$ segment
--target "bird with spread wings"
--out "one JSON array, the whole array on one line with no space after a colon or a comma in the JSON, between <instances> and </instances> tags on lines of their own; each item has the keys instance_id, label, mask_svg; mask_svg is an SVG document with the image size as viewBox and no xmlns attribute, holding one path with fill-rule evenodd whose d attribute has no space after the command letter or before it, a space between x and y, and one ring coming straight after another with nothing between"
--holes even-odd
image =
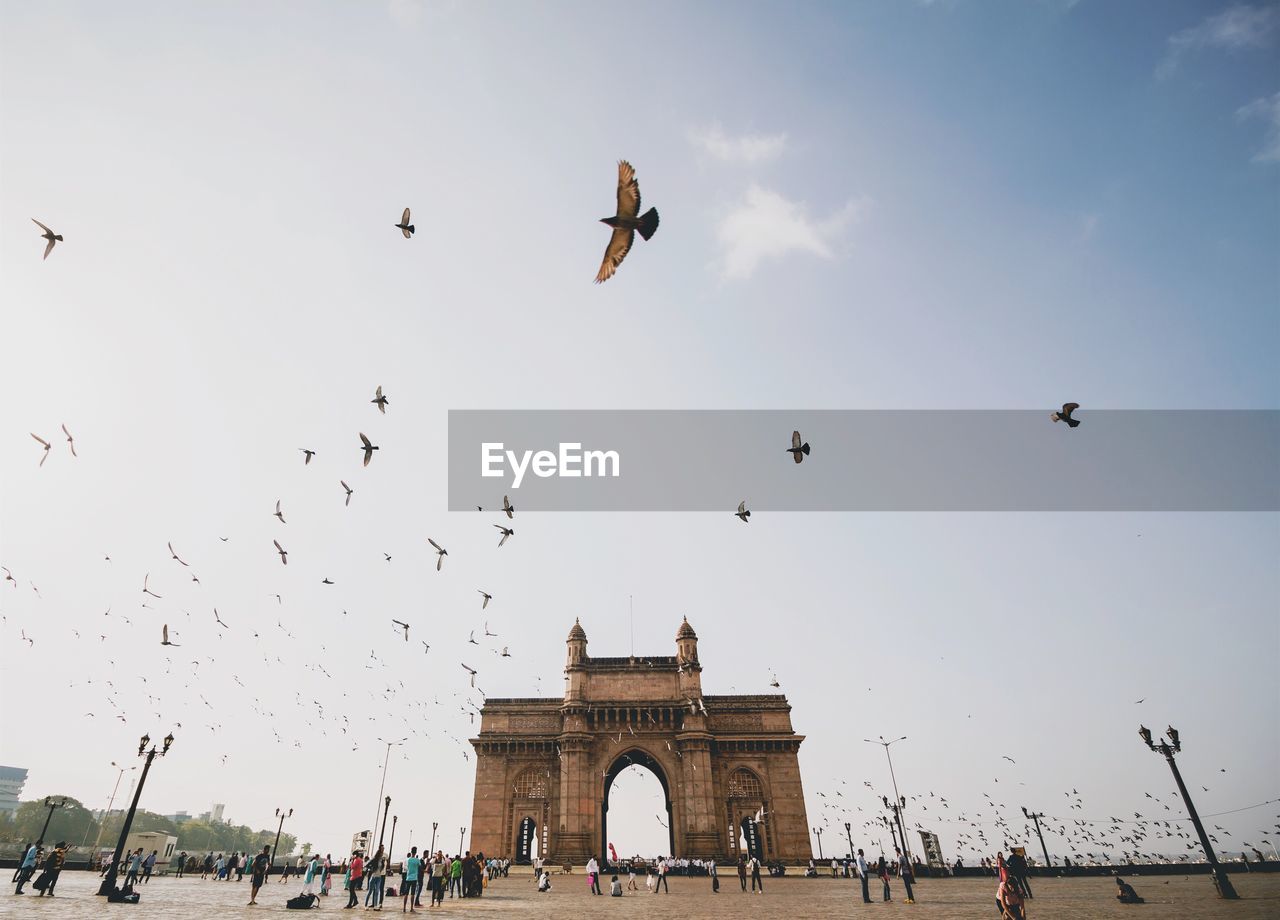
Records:
<instances>
[{"instance_id":1,"label":"bird with spread wings","mask_svg":"<svg viewBox=\"0 0 1280 920\"><path fill-rule=\"evenodd\" d=\"M655 208L651 208L644 214L640 216L641 198L634 169L629 162L623 160L618 163L617 214L600 220L614 229L594 283L602 283L612 277L628 253L633 243L636 230L647 241L654 235L659 223L659 216Z\"/></svg>"}]
</instances>

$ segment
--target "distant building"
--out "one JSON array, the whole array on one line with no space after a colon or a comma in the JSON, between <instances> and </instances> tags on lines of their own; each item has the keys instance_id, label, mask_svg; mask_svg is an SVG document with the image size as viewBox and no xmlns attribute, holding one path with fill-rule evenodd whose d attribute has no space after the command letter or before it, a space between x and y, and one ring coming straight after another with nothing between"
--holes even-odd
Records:
<instances>
[{"instance_id":1,"label":"distant building","mask_svg":"<svg viewBox=\"0 0 1280 920\"><path fill-rule=\"evenodd\" d=\"M174 854L178 838L158 831L130 833L126 840L126 851L131 852L139 848L143 849L143 857L148 856L152 851L156 851L157 857L155 870L159 872L168 865Z\"/></svg>"},{"instance_id":2,"label":"distant building","mask_svg":"<svg viewBox=\"0 0 1280 920\"><path fill-rule=\"evenodd\" d=\"M24 768L5 766L0 766L0 811L15 812L19 804L19 798L28 775L28 770Z\"/></svg>"},{"instance_id":3,"label":"distant building","mask_svg":"<svg viewBox=\"0 0 1280 920\"><path fill-rule=\"evenodd\" d=\"M211 810L200 814L197 819L210 823L223 823L223 816L225 808L225 804L214 804Z\"/></svg>"},{"instance_id":4,"label":"distant building","mask_svg":"<svg viewBox=\"0 0 1280 920\"><path fill-rule=\"evenodd\" d=\"M367 854L370 848L372 835L371 831L365 830L353 835L351 846L351 852L359 851L364 854Z\"/></svg>"},{"instance_id":5,"label":"distant building","mask_svg":"<svg viewBox=\"0 0 1280 920\"><path fill-rule=\"evenodd\" d=\"M171 815L165 816L176 825L180 825L185 822L191 819L191 817L189 813L185 811L180 811Z\"/></svg>"}]
</instances>

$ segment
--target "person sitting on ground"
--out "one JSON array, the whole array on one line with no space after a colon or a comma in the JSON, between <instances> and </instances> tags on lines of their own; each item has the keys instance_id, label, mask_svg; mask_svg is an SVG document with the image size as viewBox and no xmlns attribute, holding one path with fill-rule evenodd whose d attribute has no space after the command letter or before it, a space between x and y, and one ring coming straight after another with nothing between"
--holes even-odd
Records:
<instances>
[{"instance_id":1,"label":"person sitting on ground","mask_svg":"<svg viewBox=\"0 0 1280 920\"><path fill-rule=\"evenodd\" d=\"M1145 903L1144 899L1138 895L1132 887L1122 879L1117 876L1116 881L1119 890L1116 897L1119 902L1125 904L1140 904Z\"/></svg>"},{"instance_id":2,"label":"person sitting on ground","mask_svg":"<svg viewBox=\"0 0 1280 920\"><path fill-rule=\"evenodd\" d=\"M538 881L537 890L540 893L548 892L552 889L549 873L544 870L541 875Z\"/></svg>"},{"instance_id":3,"label":"person sitting on ground","mask_svg":"<svg viewBox=\"0 0 1280 920\"><path fill-rule=\"evenodd\" d=\"M621 897L623 894L622 886L617 875L612 875L610 896L615 897Z\"/></svg>"}]
</instances>

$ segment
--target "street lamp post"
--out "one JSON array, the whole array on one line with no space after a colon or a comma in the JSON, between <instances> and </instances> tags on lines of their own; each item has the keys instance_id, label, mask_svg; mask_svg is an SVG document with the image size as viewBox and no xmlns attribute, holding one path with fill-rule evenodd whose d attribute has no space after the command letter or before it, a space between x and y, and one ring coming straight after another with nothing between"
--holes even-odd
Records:
<instances>
[{"instance_id":1,"label":"street lamp post","mask_svg":"<svg viewBox=\"0 0 1280 920\"><path fill-rule=\"evenodd\" d=\"M1149 749L1163 755L1168 763L1197 833L1211 869L1216 887L1220 897L1224 899L1237 899L1238 895L1225 871L1219 863L1200 819L1176 765L1175 754L1181 751L1179 732L1170 725L1167 729L1168 742L1162 739L1156 744L1153 740L1151 731L1144 726L1140 726L1139 731L1140 736Z\"/></svg>"},{"instance_id":2,"label":"street lamp post","mask_svg":"<svg viewBox=\"0 0 1280 920\"><path fill-rule=\"evenodd\" d=\"M821 837L824 829L815 827L812 830L817 839L819 852L819 862L823 862L824 860Z\"/></svg>"},{"instance_id":3,"label":"street lamp post","mask_svg":"<svg viewBox=\"0 0 1280 920\"><path fill-rule=\"evenodd\" d=\"M112 862L98 892L99 895L109 897L115 893L115 884L121 859L132 822L134 818L149 769L157 755L165 756L173 743L174 737L170 732L163 740L163 747L158 752L154 745L147 752L146 747L151 741L150 736L145 734L141 737L137 755L145 758L141 774L139 778L129 811L122 826L118 842L112 857Z\"/></svg>"},{"instance_id":4,"label":"street lamp post","mask_svg":"<svg viewBox=\"0 0 1280 920\"><path fill-rule=\"evenodd\" d=\"M888 763L895 794L895 798L905 805L905 799L899 794L889 749L891 745L906 739L906 735L886 742L881 734L879 740L863 739L866 743L880 744L884 749ZM905 836L905 831L903 831L902 850L909 860L911 855ZM901 825L900 814L898 819Z\"/></svg>"},{"instance_id":5,"label":"street lamp post","mask_svg":"<svg viewBox=\"0 0 1280 920\"><path fill-rule=\"evenodd\" d=\"M267 876L269 876L275 864L278 845L282 830L283 822L286 818L291 817L293 810L291 807L287 813L278 807L274 813L280 818L276 837L272 847L271 857L271 861L267 868Z\"/></svg>"},{"instance_id":6,"label":"street lamp post","mask_svg":"<svg viewBox=\"0 0 1280 920\"><path fill-rule=\"evenodd\" d=\"M433 821L432 824L432 833L430 849L430 854L434 854L435 850L435 845L438 823Z\"/></svg>"},{"instance_id":7,"label":"street lamp post","mask_svg":"<svg viewBox=\"0 0 1280 920\"><path fill-rule=\"evenodd\" d=\"M102 834L106 823L110 816L112 811L113 805L123 774L126 770L132 771L137 769L136 765L128 768L121 766L113 761L111 765L118 768L118 775L108 802L108 807L98 825L98 832L95 838L94 850L95 858L100 846Z\"/></svg>"},{"instance_id":8,"label":"street lamp post","mask_svg":"<svg viewBox=\"0 0 1280 920\"><path fill-rule=\"evenodd\" d=\"M378 848L382 850L383 841L385 834L385 827L391 802L391 798L388 794L384 801L385 804L382 813L382 822L378 840Z\"/></svg>"},{"instance_id":9,"label":"street lamp post","mask_svg":"<svg viewBox=\"0 0 1280 920\"><path fill-rule=\"evenodd\" d=\"M460 838L459 847L457 852L460 857L463 853L463 841L465 836L466 828L464 827L460 827Z\"/></svg>"},{"instance_id":10,"label":"street lamp post","mask_svg":"<svg viewBox=\"0 0 1280 920\"><path fill-rule=\"evenodd\" d=\"M389 741L380 737L376 740L386 745L386 752L384 760L384 765L377 806L375 810L375 820L372 826L372 830L377 830L383 803L383 798L385 790L385 784L389 762L389 756L391 747L400 745L407 741L407 737L402 739ZM385 826L385 814L382 819Z\"/></svg>"},{"instance_id":11,"label":"street lamp post","mask_svg":"<svg viewBox=\"0 0 1280 920\"><path fill-rule=\"evenodd\" d=\"M43 804L49 811L38 839L39 841L43 841L53 813L56 808L63 807L67 804L65 798L59 801L53 801L51 797L46 797Z\"/></svg>"},{"instance_id":12,"label":"street lamp post","mask_svg":"<svg viewBox=\"0 0 1280 920\"><path fill-rule=\"evenodd\" d=\"M891 803L887 797L881 796L885 807L893 811L899 834L902 840L902 851L909 856L906 840L907 836L901 815L902 808L905 807L905 798L899 798L899 800Z\"/></svg>"},{"instance_id":13,"label":"street lamp post","mask_svg":"<svg viewBox=\"0 0 1280 920\"><path fill-rule=\"evenodd\" d=\"M895 848L899 848L899 843L897 833L897 829L895 823L886 816L882 816L882 821L890 830Z\"/></svg>"},{"instance_id":14,"label":"street lamp post","mask_svg":"<svg viewBox=\"0 0 1280 920\"><path fill-rule=\"evenodd\" d=\"M392 831L386 856L389 863L394 852L394 841L396 826L398 822L398 815L392 815Z\"/></svg>"},{"instance_id":15,"label":"street lamp post","mask_svg":"<svg viewBox=\"0 0 1280 920\"><path fill-rule=\"evenodd\" d=\"M845 822L845 827L849 845L849 856L852 861L855 857L855 853L852 841L851 832L851 822Z\"/></svg>"},{"instance_id":16,"label":"street lamp post","mask_svg":"<svg viewBox=\"0 0 1280 920\"><path fill-rule=\"evenodd\" d=\"M1051 867L1052 865L1044 840L1040 825L1039 819L1046 816L1042 813L1029 812L1027 808L1023 805L1022 810L1025 817L1034 821L1035 826L1045 860L1046 867Z\"/></svg>"}]
</instances>

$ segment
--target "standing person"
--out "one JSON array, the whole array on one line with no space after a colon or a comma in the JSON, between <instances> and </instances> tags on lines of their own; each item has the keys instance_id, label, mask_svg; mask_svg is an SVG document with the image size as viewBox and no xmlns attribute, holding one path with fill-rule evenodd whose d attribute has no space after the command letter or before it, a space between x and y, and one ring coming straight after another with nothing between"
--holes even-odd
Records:
<instances>
[{"instance_id":1,"label":"standing person","mask_svg":"<svg viewBox=\"0 0 1280 920\"><path fill-rule=\"evenodd\" d=\"M857 850L857 857L856 862L857 872L861 882L862 899L864 903L872 903L869 894L869 868L862 848Z\"/></svg>"},{"instance_id":2,"label":"standing person","mask_svg":"<svg viewBox=\"0 0 1280 920\"><path fill-rule=\"evenodd\" d=\"M380 845L373 856L365 866L365 874L368 880L364 908L377 907L380 902L380 893L379 889L383 879L383 870L385 861L384 848Z\"/></svg>"},{"instance_id":3,"label":"standing person","mask_svg":"<svg viewBox=\"0 0 1280 920\"><path fill-rule=\"evenodd\" d=\"M717 867L714 859L711 859L707 865L708 871L712 881L712 889L713 893L718 893L720 886L718 875Z\"/></svg>"},{"instance_id":4,"label":"standing person","mask_svg":"<svg viewBox=\"0 0 1280 920\"><path fill-rule=\"evenodd\" d=\"M313 853L311 861L306 865L302 894L315 894L315 888L322 883L322 864L318 855Z\"/></svg>"},{"instance_id":5,"label":"standing person","mask_svg":"<svg viewBox=\"0 0 1280 920\"><path fill-rule=\"evenodd\" d=\"M207 854L202 864L201 880L205 879L213 870L214 862L214 858L211 851L207 853Z\"/></svg>"},{"instance_id":6,"label":"standing person","mask_svg":"<svg viewBox=\"0 0 1280 920\"><path fill-rule=\"evenodd\" d=\"M159 851L153 850L144 860L142 865L143 869L142 883L145 884L149 882L157 857Z\"/></svg>"},{"instance_id":7,"label":"standing person","mask_svg":"<svg viewBox=\"0 0 1280 920\"><path fill-rule=\"evenodd\" d=\"M737 870L741 889L744 894L747 890L747 876L746 857L740 855L738 862Z\"/></svg>"},{"instance_id":8,"label":"standing person","mask_svg":"<svg viewBox=\"0 0 1280 920\"><path fill-rule=\"evenodd\" d=\"M442 907L446 888L449 883L451 872L451 863L447 860L442 852L437 850L433 867L433 893L435 903Z\"/></svg>"},{"instance_id":9,"label":"standing person","mask_svg":"<svg viewBox=\"0 0 1280 920\"><path fill-rule=\"evenodd\" d=\"M124 885L128 887L139 881L142 866L143 856L142 858L143 848L138 848L134 853L130 854L129 868L126 877Z\"/></svg>"},{"instance_id":10,"label":"standing person","mask_svg":"<svg viewBox=\"0 0 1280 920\"><path fill-rule=\"evenodd\" d=\"M748 867L750 871L751 883L751 891L754 893L763 893L763 885L760 873L761 866L760 861L756 856L752 855L748 861Z\"/></svg>"},{"instance_id":11,"label":"standing person","mask_svg":"<svg viewBox=\"0 0 1280 920\"><path fill-rule=\"evenodd\" d=\"M40 889L40 897L48 896L53 898L56 884L66 858L67 846L65 842L59 841L52 852L46 857L41 876L36 880L35 887Z\"/></svg>"},{"instance_id":12,"label":"standing person","mask_svg":"<svg viewBox=\"0 0 1280 920\"><path fill-rule=\"evenodd\" d=\"M421 860L417 856L418 849L414 846L409 852L405 861L402 889L402 913L408 908L411 912L415 912L413 901L420 883Z\"/></svg>"},{"instance_id":13,"label":"standing person","mask_svg":"<svg viewBox=\"0 0 1280 920\"><path fill-rule=\"evenodd\" d=\"M1032 900L1033 896L1028 881L1028 867L1025 857L1015 850L1010 855L1006 862L1006 867L1009 874L1013 876L1014 881L1019 887L1025 898Z\"/></svg>"},{"instance_id":14,"label":"standing person","mask_svg":"<svg viewBox=\"0 0 1280 920\"><path fill-rule=\"evenodd\" d=\"M897 859L900 879L902 880L906 894L906 903L910 904L914 903L912 884L913 882L913 869L909 859L899 848L895 847L895 852Z\"/></svg>"},{"instance_id":15,"label":"standing person","mask_svg":"<svg viewBox=\"0 0 1280 920\"><path fill-rule=\"evenodd\" d=\"M628 883L627 887L629 891L638 891L638 887L635 878L635 869L633 861L628 861Z\"/></svg>"},{"instance_id":16,"label":"standing person","mask_svg":"<svg viewBox=\"0 0 1280 920\"><path fill-rule=\"evenodd\" d=\"M456 855L451 862L449 870L449 894L450 898L455 897L455 892L458 892L456 896L461 897L463 893L461 881L462 873L462 861L460 855Z\"/></svg>"},{"instance_id":17,"label":"standing person","mask_svg":"<svg viewBox=\"0 0 1280 920\"><path fill-rule=\"evenodd\" d=\"M323 869L322 880L320 888L320 896L328 896L331 888L331 877L332 863L330 854L326 854L323 860Z\"/></svg>"},{"instance_id":18,"label":"standing person","mask_svg":"<svg viewBox=\"0 0 1280 920\"><path fill-rule=\"evenodd\" d=\"M348 869L347 887L349 892L349 902L344 909L350 909L358 906L357 892L361 889L364 866L360 851L356 849L353 853Z\"/></svg>"},{"instance_id":19,"label":"standing person","mask_svg":"<svg viewBox=\"0 0 1280 920\"><path fill-rule=\"evenodd\" d=\"M585 870L588 877L589 891L592 895L602 895L598 880L599 870L599 866L595 857L591 856L586 864Z\"/></svg>"},{"instance_id":20,"label":"standing person","mask_svg":"<svg viewBox=\"0 0 1280 920\"><path fill-rule=\"evenodd\" d=\"M270 846L264 846L262 852L255 856L251 865L251 898L247 905L256 905L256 896L260 888L265 882L271 859L270 854ZM242 870L241 877L244 875Z\"/></svg>"},{"instance_id":21,"label":"standing person","mask_svg":"<svg viewBox=\"0 0 1280 920\"><path fill-rule=\"evenodd\" d=\"M20 895L24 894L23 887L34 873L42 841L37 841L28 848L21 862L16 878L17 886L15 894Z\"/></svg>"},{"instance_id":22,"label":"standing person","mask_svg":"<svg viewBox=\"0 0 1280 920\"><path fill-rule=\"evenodd\" d=\"M654 893L656 895L660 887L666 893L670 893L667 878L669 870L668 861L664 858L659 858L657 865L657 877L655 882Z\"/></svg>"},{"instance_id":23,"label":"standing person","mask_svg":"<svg viewBox=\"0 0 1280 920\"><path fill-rule=\"evenodd\" d=\"M890 875L888 866L883 854L878 858L877 867L877 874L883 885L883 901L887 902L891 900L891 892L889 880Z\"/></svg>"},{"instance_id":24,"label":"standing person","mask_svg":"<svg viewBox=\"0 0 1280 920\"><path fill-rule=\"evenodd\" d=\"M23 860L20 860L20 866L16 869L11 881L17 883L21 874L22 866L21 864L29 850L32 844L24 844L20 852L23 854Z\"/></svg>"},{"instance_id":25,"label":"standing person","mask_svg":"<svg viewBox=\"0 0 1280 920\"><path fill-rule=\"evenodd\" d=\"M176 874L176 878L182 878L185 872L188 855L184 849L179 855L177 872Z\"/></svg>"}]
</instances>

